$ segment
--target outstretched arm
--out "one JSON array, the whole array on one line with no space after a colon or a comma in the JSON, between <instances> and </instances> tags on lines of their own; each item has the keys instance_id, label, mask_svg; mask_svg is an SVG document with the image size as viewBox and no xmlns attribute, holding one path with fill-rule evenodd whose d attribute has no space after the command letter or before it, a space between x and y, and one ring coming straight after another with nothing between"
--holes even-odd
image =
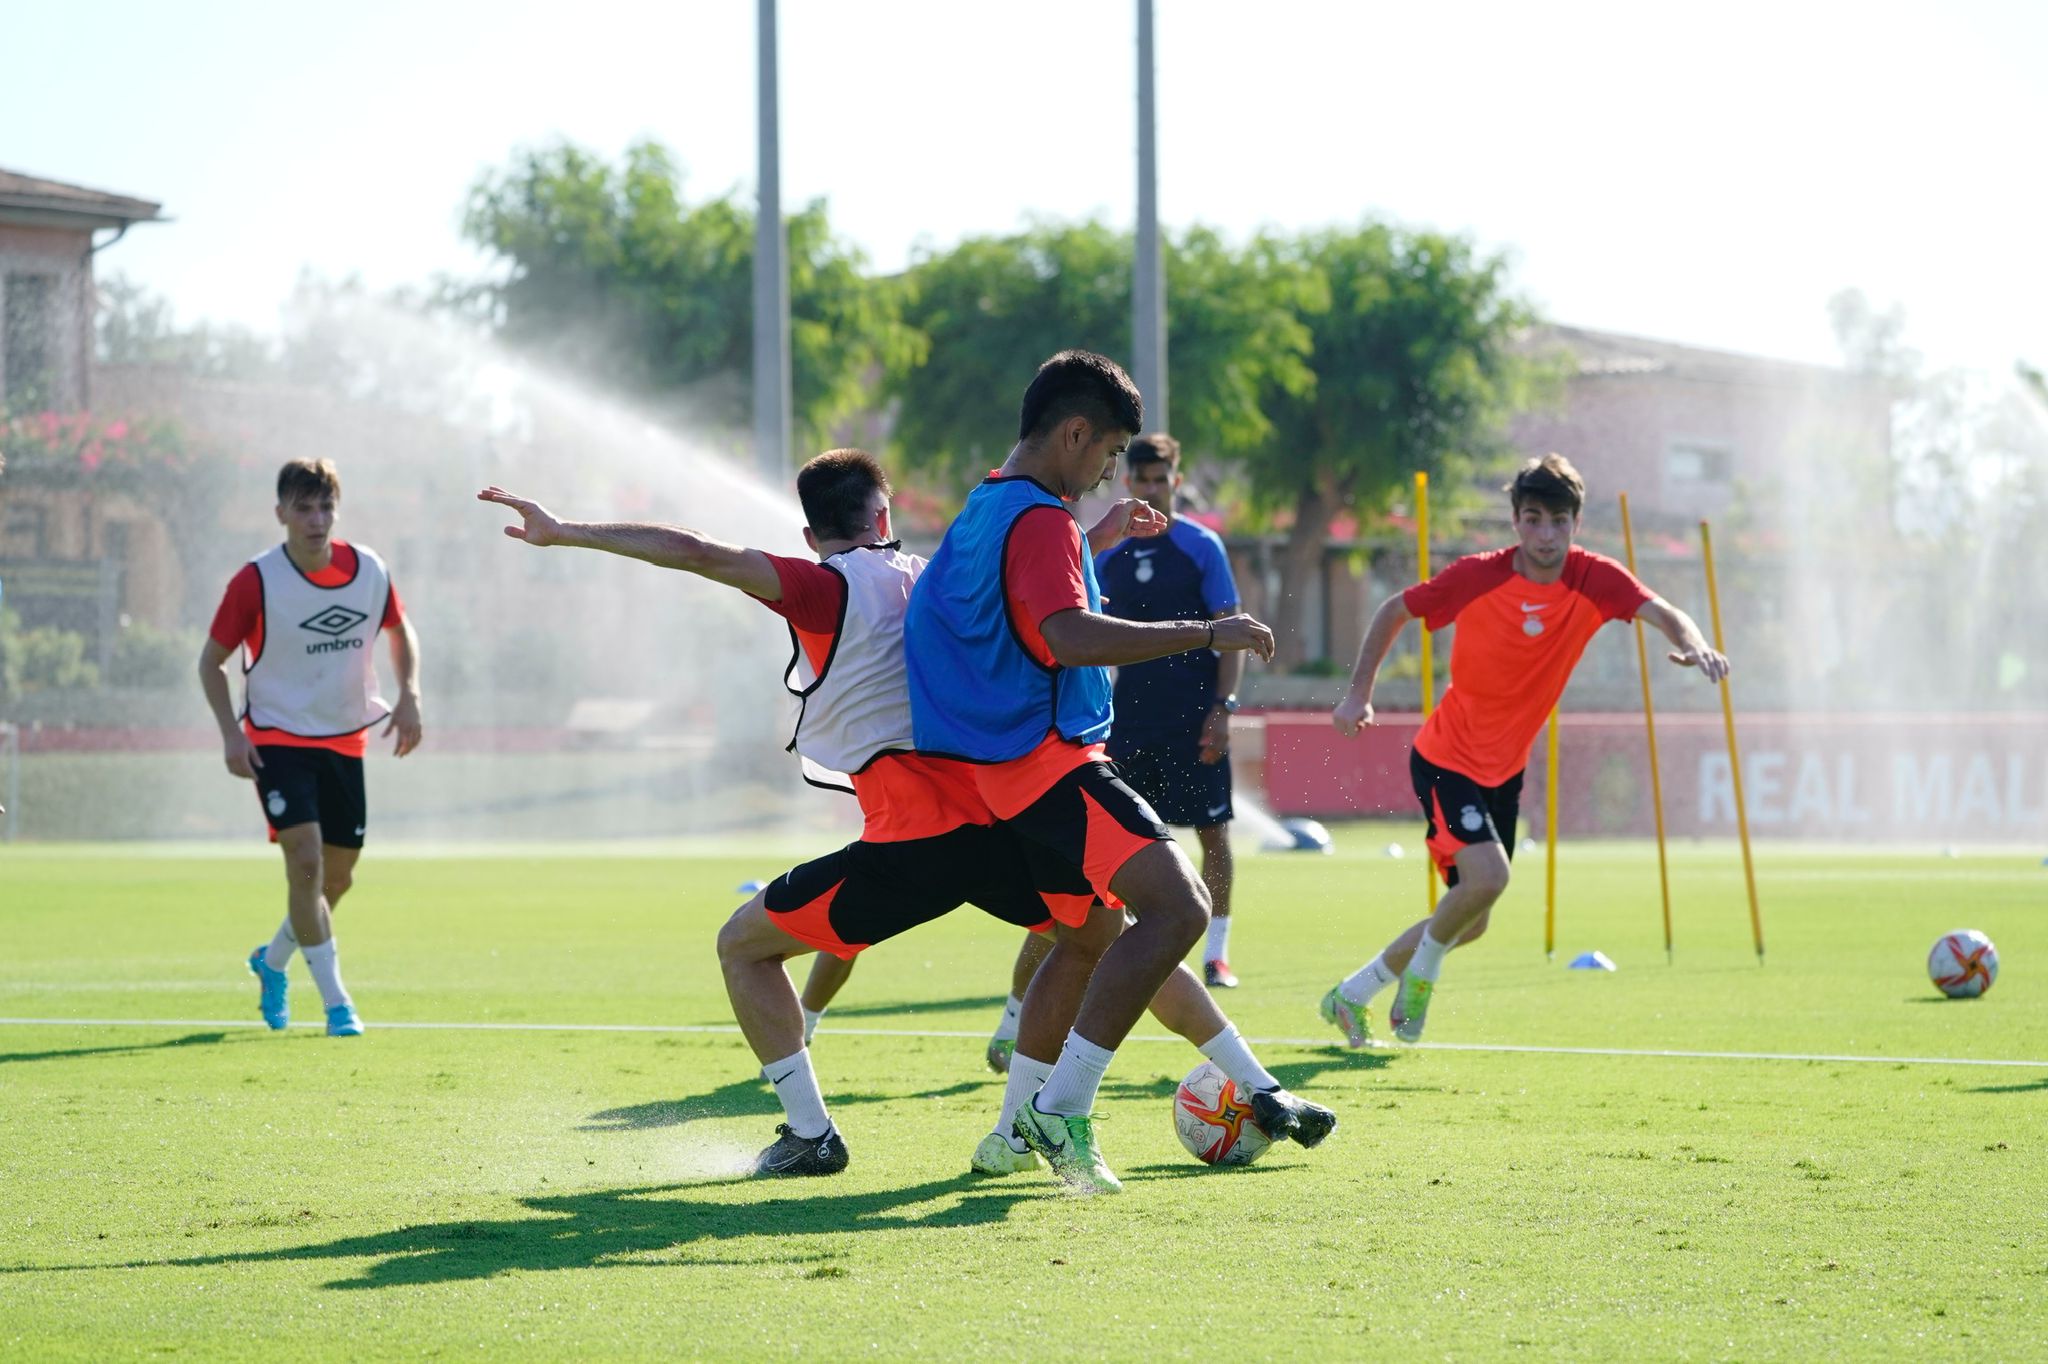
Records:
<instances>
[{"instance_id":1,"label":"outstretched arm","mask_svg":"<svg viewBox=\"0 0 2048 1364\"><path fill-rule=\"evenodd\" d=\"M1658 628L1675 647L1666 657L1676 665L1699 668L1710 683L1719 683L1730 671L1731 666L1727 658L1709 646L1695 622L1686 613L1659 597L1638 609L1637 616Z\"/></svg>"},{"instance_id":2,"label":"outstretched arm","mask_svg":"<svg viewBox=\"0 0 2048 1364\"><path fill-rule=\"evenodd\" d=\"M1408 610L1402 593L1395 593L1384 600L1375 613L1362 640L1347 693L1332 710L1333 725L1346 736L1356 735L1362 727L1373 724L1372 698L1378 670L1402 628L1413 618Z\"/></svg>"},{"instance_id":3,"label":"outstretched arm","mask_svg":"<svg viewBox=\"0 0 2048 1364\"><path fill-rule=\"evenodd\" d=\"M520 515L523 525L505 527L505 534L537 547L561 546L594 549L697 575L741 590L766 601L781 600L780 579L768 555L758 550L727 544L686 528L648 523L595 523L558 520L541 505L492 486L478 493L479 500L509 507Z\"/></svg>"},{"instance_id":4,"label":"outstretched arm","mask_svg":"<svg viewBox=\"0 0 2048 1364\"><path fill-rule=\"evenodd\" d=\"M1039 625L1046 644L1060 666L1123 666L1208 647L1220 652L1249 651L1270 662L1274 647L1271 629L1246 614L1210 621L1133 622L1076 608L1050 614Z\"/></svg>"}]
</instances>

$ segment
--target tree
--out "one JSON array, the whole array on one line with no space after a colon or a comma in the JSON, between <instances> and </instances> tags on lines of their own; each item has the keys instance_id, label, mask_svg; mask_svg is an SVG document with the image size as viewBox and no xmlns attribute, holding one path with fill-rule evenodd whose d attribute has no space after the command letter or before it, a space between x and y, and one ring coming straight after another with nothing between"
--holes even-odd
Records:
<instances>
[{"instance_id":1,"label":"tree","mask_svg":"<svg viewBox=\"0 0 2048 1364\"><path fill-rule=\"evenodd\" d=\"M1272 612L1283 665L1303 662L1302 614L1332 518L1341 512L1376 513L1421 470L1438 479L1507 453L1505 425L1510 414L1533 397L1545 374L1544 362L1517 349L1514 341L1535 320L1531 308L1508 293L1505 259L1481 254L1463 238L1371 224L1310 234L1293 245L1292 258L1317 281L1327 304L1302 314L1310 339L1313 384L1269 391L1262 398L1273 429L1245 461L1253 499L1268 509L1293 514L1281 562L1281 595Z\"/></svg>"},{"instance_id":2,"label":"tree","mask_svg":"<svg viewBox=\"0 0 2048 1364\"><path fill-rule=\"evenodd\" d=\"M896 408L892 445L905 464L933 471L958 490L1004 458L1015 439L1015 405L1036 366L1058 350L1082 346L1117 358L1129 354L1133 246L1129 234L1091 220L1080 224L1038 224L1016 235L970 239L917 260L903 279L903 320L926 338L927 352L887 373L883 389ZM1322 303L1317 281L1277 241L1263 236L1236 250L1215 233L1198 227L1166 243L1170 299L1168 359L1174 433L1195 456L1238 457L1271 438L1273 427L1264 405L1271 395L1300 392L1313 382L1307 363L1309 336L1300 314Z\"/></svg>"},{"instance_id":3,"label":"tree","mask_svg":"<svg viewBox=\"0 0 2048 1364\"><path fill-rule=\"evenodd\" d=\"M481 175L472 188L462 226L469 240L505 261L506 277L444 295L490 323L509 341L580 371L641 392L690 391L716 420L741 425L748 409L752 324L753 210L730 194L691 206L683 199L681 174L667 149L649 140L630 147L617 168L571 143L520 153L505 167ZM836 422L861 408L873 372L914 362L920 341L898 319L896 289L866 276L862 254L832 235L823 201L814 201L788 221L795 427L804 441L819 444Z\"/></svg>"}]
</instances>

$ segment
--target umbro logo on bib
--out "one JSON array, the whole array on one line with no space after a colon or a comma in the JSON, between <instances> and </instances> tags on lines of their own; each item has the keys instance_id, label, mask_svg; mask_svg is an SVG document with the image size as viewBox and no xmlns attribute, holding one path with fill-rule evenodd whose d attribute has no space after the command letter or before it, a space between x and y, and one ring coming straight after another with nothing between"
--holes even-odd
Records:
<instances>
[{"instance_id":1,"label":"umbro logo on bib","mask_svg":"<svg viewBox=\"0 0 2048 1364\"><path fill-rule=\"evenodd\" d=\"M340 605L331 605L299 624L300 628L331 637L324 641L306 645L307 654L345 651L365 647L361 638L339 638L370 618L366 614Z\"/></svg>"},{"instance_id":2,"label":"umbro logo on bib","mask_svg":"<svg viewBox=\"0 0 2048 1364\"><path fill-rule=\"evenodd\" d=\"M334 604L300 623L301 628L332 637L343 635L368 619L367 614Z\"/></svg>"}]
</instances>

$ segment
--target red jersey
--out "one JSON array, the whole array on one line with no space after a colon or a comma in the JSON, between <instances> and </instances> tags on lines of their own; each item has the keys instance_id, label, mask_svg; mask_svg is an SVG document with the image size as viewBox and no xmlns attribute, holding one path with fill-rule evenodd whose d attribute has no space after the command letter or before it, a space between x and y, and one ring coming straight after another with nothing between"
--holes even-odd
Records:
<instances>
[{"instance_id":1,"label":"red jersey","mask_svg":"<svg viewBox=\"0 0 2048 1364\"><path fill-rule=\"evenodd\" d=\"M880 843L932 837L965 824L990 825L994 818L977 790L971 765L907 751L882 755L850 778L864 818L862 841ZM757 599L789 623L813 670L823 668L830 655L846 598L846 580L817 562L769 554L781 588L781 601Z\"/></svg>"},{"instance_id":2,"label":"red jersey","mask_svg":"<svg viewBox=\"0 0 2048 1364\"><path fill-rule=\"evenodd\" d=\"M209 629L209 636L225 650L245 649L247 659L261 655L263 641L263 596L260 573L253 562L244 565L231 579ZM244 716L244 730L252 742L268 746L319 748L355 758L366 754L370 728L337 737L309 738L274 730L258 730ZM329 566L305 577L318 587L342 587L354 578L358 561L355 549L344 541L333 541ZM380 629L395 629L403 622L403 609L394 583L390 590Z\"/></svg>"},{"instance_id":3,"label":"red jersey","mask_svg":"<svg viewBox=\"0 0 2048 1364\"><path fill-rule=\"evenodd\" d=\"M1483 786L1499 786L1525 767L1531 744L1549 716L1593 634L1608 620L1628 620L1655 597L1619 562L1574 546L1557 581L1538 585L1514 570L1515 547L1462 557L1428 581L1403 592L1404 607L1432 631L1457 623L1450 663L1451 685L1416 737L1415 748L1430 763L1462 773Z\"/></svg>"}]
</instances>

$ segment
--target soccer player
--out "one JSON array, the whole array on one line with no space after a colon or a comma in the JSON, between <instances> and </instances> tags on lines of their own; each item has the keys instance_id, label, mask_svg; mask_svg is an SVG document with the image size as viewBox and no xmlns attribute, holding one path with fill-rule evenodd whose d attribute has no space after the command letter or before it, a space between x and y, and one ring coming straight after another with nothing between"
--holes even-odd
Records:
<instances>
[{"instance_id":1,"label":"soccer player","mask_svg":"<svg viewBox=\"0 0 2048 1364\"><path fill-rule=\"evenodd\" d=\"M1709 646L1692 619L1645 587L1623 565L1574 545L1584 501L1584 482L1563 455L1525 462L1508 487L1517 545L1459 558L1430 580L1389 597L1379 606L1362 641L1349 692L1333 709L1333 723L1347 737L1374 723L1372 696L1377 670L1403 625L1417 617L1432 631L1457 623L1451 660L1452 684L1416 737L1410 763L1413 785L1427 821L1426 842L1447 888L1431 916L1409 927L1373 959L1324 995L1320 1013L1356 1047L1371 1043L1367 1007L1379 992L1399 982L1388 1023L1401 1041L1418 1041L1447 950L1472 943L1487 929L1491 908L1508 884L1523 774L1531 744L1552 710L1592 635L1608 620L1646 619L1670 639L1672 663L1699 669L1710 683L1728 674L1728 660Z\"/></svg>"},{"instance_id":2,"label":"soccer player","mask_svg":"<svg viewBox=\"0 0 2048 1364\"><path fill-rule=\"evenodd\" d=\"M368 828L363 765L371 726L382 720L400 758L417 748L422 739L418 640L382 560L368 548L333 538L341 493L339 477L331 461L293 460L278 474L276 515L287 538L247 564L232 577L204 644L198 669L201 688L219 726L228 773L253 782L275 841L283 852L288 885L287 913L272 939L247 959L260 984L259 1013L273 1030L289 1026L287 963L300 951L323 999L328 1036L358 1036L365 1027L341 978L331 915L351 883ZM371 642L385 631L401 693L395 707L381 698ZM245 693L242 715L236 717L223 664L239 649L244 655Z\"/></svg>"},{"instance_id":3,"label":"soccer player","mask_svg":"<svg viewBox=\"0 0 2048 1364\"><path fill-rule=\"evenodd\" d=\"M819 455L798 472L797 489L817 563L730 545L691 530L659 524L561 522L539 504L492 487L478 498L516 510L522 522L505 533L530 545L589 547L696 574L746 592L789 623L794 651L786 684L802 701L793 747L814 768L847 774L865 821L858 841L784 873L734 913L720 931L717 947L734 1015L786 1112L775 1142L761 1153L754 1170L761 1175L831 1175L846 1168L850 1154L826 1111L806 1042L803 1005L782 963L793 956L820 951L848 961L865 948L969 903L1020 927L1100 939L1069 957L1101 952L1119 926L1109 911L1092 911L1089 895L1042 896L1030 847L996 824L965 766L913 752L902 643L903 608L925 561L903 553L891 535L887 477L871 455L848 448ZM1106 544L1131 526L1149 528L1142 503L1120 503L1096 530Z\"/></svg>"},{"instance_id":4,"label":"soccer player","mask_svg":"<svg viewBox=\"0 0 2048 1364\"><path fill-rule=\"evenodd\" d=\"M1045 894L1130 907L1136 918L1085 975L1069 968L1079 946L1057 941L1025 997L1010 1082L1039 1088L1017 1111L1013 1130L1077 1192L1110 1193L1121 1188L1103 1159L1089 1114L1103 1074L1118 1046L1207 926L1209 894L1150 807L1116 776L1104 753L1113 715L1108 669L1202 648L1272 655L1271 630L1249 616L1152 622L1124 621L1103 613L1092 560L1068 503L1109 478L1119 455L1142 426L1142 402L1127 373L1101 355L1072 349L1042 364L1023 397L1018 442L1004 463L972 492L912 592L905 629L914 746L921 752L965 759L989 808L1027 843L1063 862L1069 879ZM1254 1094L1255 1115L1268 1135L1314 1145L1334 1126L1335 1115L1275 1088ZM1051 1019L1074 1019L1062 1042Z\"/></svg>"},{"instance_id":5,"label":"soccer player","mask_svg":"<svg viewBox=\"0 0 2048 1364\"><path fill-rule=\"evenodd\" d=\"M1115 723L1106 749L1120 776L1169 824L1193 827L1202 853L1201 874L1212 904L1204 956L1204 979L1211 988L1234 988L1239 983L1227 960L1234 867L1228 827L1232 816L1232 780L1228 752L1230 715L1236 712L1243 653L1199 649L1118 668L1114 690ZM1128 540L1097 556L1095 565L1107 612L1125 620L1225 619L1238 611L1238 593L1222 539L1206 527L1174 512L1181 481L1180 444L1167 433L1137 437L1125 452L1125 487L1171 521L1166 534L1155 539Z\"/></svg>"}]
</instances>

